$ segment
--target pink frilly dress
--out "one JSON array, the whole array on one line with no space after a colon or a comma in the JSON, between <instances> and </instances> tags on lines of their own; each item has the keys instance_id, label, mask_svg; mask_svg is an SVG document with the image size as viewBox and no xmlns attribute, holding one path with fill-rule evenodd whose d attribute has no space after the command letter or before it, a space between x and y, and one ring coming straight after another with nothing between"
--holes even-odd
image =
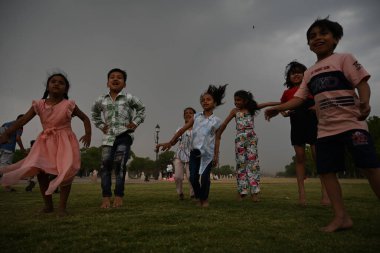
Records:
<instances>
[{"instance_id":1,"label":"pink frilly dress","mask_svg":"<svg viewBox=\"0 0 380 253\"><path fill-rule=\"evenodd\" d=\"M26 158L14 164L2 168L3 175L1 182L3 186L8 186L16 183L21 179L36 175L42 171L56 176L50 183L45 195L50 195L61 185L66 185L71 184L80 167L80 152L79 143L76 136L72 130L71 125L72 114L75 107L75 101L65 99L53 106L47 105L44 99L31 102L35 112L39 116L43 129L37 138Z\"/></svg>"}]
</instances>

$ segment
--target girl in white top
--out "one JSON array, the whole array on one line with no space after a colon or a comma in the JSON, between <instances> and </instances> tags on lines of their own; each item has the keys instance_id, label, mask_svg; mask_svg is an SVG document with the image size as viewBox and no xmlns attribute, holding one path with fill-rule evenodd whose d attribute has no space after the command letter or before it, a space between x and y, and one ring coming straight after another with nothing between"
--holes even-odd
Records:
<instances>
[{"instance_id":1,"label":"girl in white top","mask_svg":"<svg viewBox=\"0 0 380 253\"><path fill-rule=\"evenodd\" d=\"M215 148L215 135L221 124L221 120L213 114L214 109L221 104L225 94L226 85L217 87L211 84L206 91L201 95L200 102L203 109L203 112L198 113L177 132L170 141L166 143L158 144L156 148L162 147L163 151L169 150L177 141L180 136L188 129L192 128L192 136L190 158L189 163L190 177L190 181L194 190L194 195L196 199L199 199L199 205L203 207L209 207L208 197L210 188L210 172L213 165L215 166L218 162L215 158L214 150Z\"/></svg>"}]
</instances>

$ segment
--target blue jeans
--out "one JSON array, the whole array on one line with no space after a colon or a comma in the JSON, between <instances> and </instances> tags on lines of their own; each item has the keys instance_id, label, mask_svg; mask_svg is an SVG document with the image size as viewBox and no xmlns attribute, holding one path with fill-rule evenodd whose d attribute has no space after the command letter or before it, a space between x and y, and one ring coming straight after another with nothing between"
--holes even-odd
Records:
<instances>
[{"instance_id":1,"label":"blue jeans","mask_svg":"<svg viewBox=\"0 0 380 253\"><path fill-rule=\"evenodd\" d=\"M116 176L114 195L120 197L124 197L124 188L126 172L126 164L128 160L129 156L130 148L132 144L132 138L128 134L124 133L116 137L113 146L102 146L102 165L100 171L102 194L103 197L111 197L112 195L111 187L112 183L112 169L114 166L115 172L115 178Z\"/></svg>"},{"instance_id":2,"label":"blue jeans","mask_svg":"<svg viewBox=\"0 0 380 253\"><path fill-rule=\"evenodd\" d=\"M199 175L199 171L201 159L201 154L199 150L195 149L190 152L189 171L190 169L190 181L194 191L194 197L202 201L207 200L209 195L211 181L210 183L210 175L212 164L212 162L209 163L206 168L202 175ZM199 181L200 178L200 183Z\"/></svg>"}]
</instances>

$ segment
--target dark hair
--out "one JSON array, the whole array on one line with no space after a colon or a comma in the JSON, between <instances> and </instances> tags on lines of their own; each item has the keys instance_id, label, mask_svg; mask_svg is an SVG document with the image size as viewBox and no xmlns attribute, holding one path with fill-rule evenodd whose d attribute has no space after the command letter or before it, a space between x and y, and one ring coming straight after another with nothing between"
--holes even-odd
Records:
<instances>
[{"instance_id":1,"label":"dark hair","mask_svg":"<svg viewBox=\"0 0 380 253\"><path fill-rule=\"evenodd\" d=\"M312 28L318 27L322 30L326 30L330 31L333 35L334 38L339 41L343 36L343 27L337 22L336 22L329 20L329 17L325 17L327 18L321 19L318 18L309 28L306 33L307 39L308 44L309 42ZM335 44L334 48L334 50L336 46Z\"/></svg>"},{"instance_id":2,"label":"dark hair","mask_svg":"<svg viewBox=\"0 0 380 253\"><path fill-rule=\"evenodd\" d=\"M255 101L251 92L243 90L239 90L234 93L234 97L238 97L241 98L246 101L246 107L251 115L253 116L256 115L259 109L256 101Z\"/></svg>"},{"instance_id":3,"label":"dark hair","mask_svg":"<svg viewBox=\"0 0 380 253\"><path fill-rule=\"evenodd\" d=\"M126 71L122 70L118 68L114 68L110 70L107 75L107 79L109 78L112 73L117 72L122 74L123 76L124 81L125 83L127 79L127 75Z\"/></svg>"},{"instance_id":4,"label":"dark hair","mask_svg":"<svg viewBox=\"0 0 380 253\"><path fill-rule=\"evenodd\" d=\"M216 107L224 103L222 101L225 95L226 86L229 84L221 85L218 87L217 87L214 85L210 84L207 90L201 95L200 100L206 94L208 94L212 96L216 104Z\"/></svg>"},{"instance_id":5,"label":"dark hair","mask_svg":"<svg viewBox=\"0 0 380 253\"><path fill-rule=\"evenodd\" d=\"M46 88L44 93L42 99L46 99L47 98L49 93L48 89L48 85L50 81L53 77L58 76L63 78L66 85L67 91L64 95L64 99L68 99L68 94L67 94L70 87L70 84L65 74L61 73L54 73L49 76L46 83Z\"/></svg>"},{"instance_id":6,"label":"dark hair","mask_svg":"<svg viewBox=\"0 0 380 253\"><path fill-rule=\"evenodd\" d=\"M294 85L291 81L290 79L290 75L293 73L304 73L307 69L308 68L304 65L295 60L291 62L286 66L284 76L286 81L283 85L289 88L294 87Z\"/></svg>"},{"instance_id":7,"label":"dark hair","mask_svg":"<svg viewBox=\"0 0 380 253\"><path fill-rule=\"evenodd\" d=\"M195 115L196 111L195 109L191 107L188 107L184 109L184 114L187 110L191 110Z\"/></svg>"}]
</instances>

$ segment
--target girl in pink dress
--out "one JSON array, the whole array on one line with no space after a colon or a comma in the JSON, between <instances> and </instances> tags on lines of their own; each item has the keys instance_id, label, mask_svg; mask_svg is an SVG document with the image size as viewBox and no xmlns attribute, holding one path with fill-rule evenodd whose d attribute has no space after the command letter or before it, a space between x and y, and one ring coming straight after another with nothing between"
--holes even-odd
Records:
<instances>
[{"instance_id":1,"label":"girl in pink dress","mask_svg":"<svg viewBox=\"0 0 380 253\"><path fill-rule=\"evenodd\" d=\"M70 85L64 74L57 73L52 75L48 78L45 92L42 99L33 101L30 109L0 136L0 143L6 142L10 134L26 124L35 116L39 116L43 128L26 158L12 165L2 168L3 175L1 182L3 186L15 184L21 179L37 175L41 193L44 201L45 206L41 211L45 213L49 213L53 211L52 193L60 186L60 190L59 216L66 215L66 204L71 188L72 181L80 168L80 154L79 143L74 133L71 128L71 121L72 117L77 116L83 121L85 130L85 135L79 139L87 148L90 144L91 138L91 126L89 118L77 107L74 101L68 99L68 92ZM49 181L49 174L57 176L53 180Z\"/></svg>"}]
</instances>

